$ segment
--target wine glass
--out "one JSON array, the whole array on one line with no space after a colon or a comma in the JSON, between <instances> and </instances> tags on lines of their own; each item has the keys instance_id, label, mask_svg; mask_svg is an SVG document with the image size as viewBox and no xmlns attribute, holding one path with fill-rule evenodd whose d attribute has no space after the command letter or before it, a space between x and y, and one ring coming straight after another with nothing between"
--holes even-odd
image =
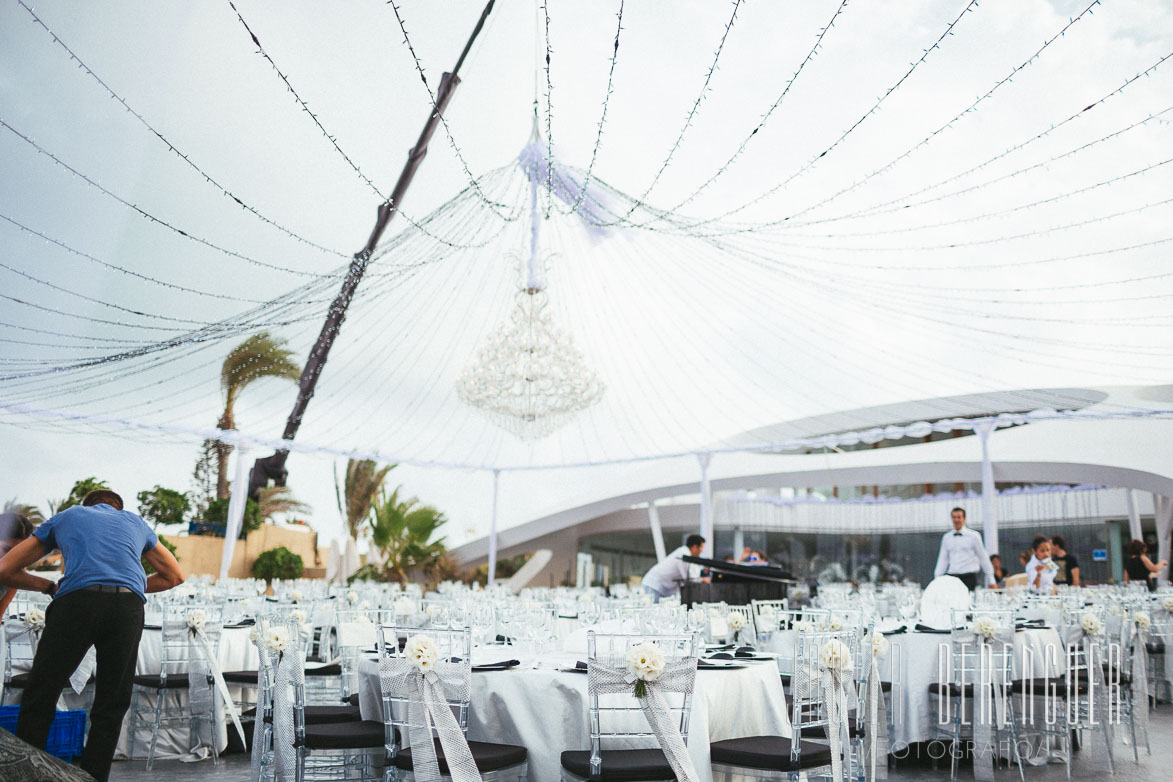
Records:
<instances>
[{"instance_id":1,"label":"wine glass","mask_svg":"<svg viewBox=\"0 0 1173 782\"><path fill-rule=\"evenodd\" d=\"M484 601L476 602L472 610L471 622L475 639L479 639L478 643L483 644L487 643L494 638L495 622L495 613L492 604Z\"/></svg>"}]
</instances>

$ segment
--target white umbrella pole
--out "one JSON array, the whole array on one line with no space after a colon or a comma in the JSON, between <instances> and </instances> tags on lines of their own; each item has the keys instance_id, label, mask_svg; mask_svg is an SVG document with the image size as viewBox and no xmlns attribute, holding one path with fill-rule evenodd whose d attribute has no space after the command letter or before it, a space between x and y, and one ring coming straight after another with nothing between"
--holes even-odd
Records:
<instances>
[{"instance_id":1,"label":"white umbrella pole","mask_svg":"<svg viewBox=\"0 0 1173 782\"><path fill-rule=\"evenodd\" d=\"M980 439L982 456L981 476L982 484L982 498L983 542L988 555L999 554L999 542L996 509L997 496L993 473L992 464L989 454L989 438L994 428L994 421L984 421L974 428Z\"/></svg>"},{"instance_id":2,"label":"white umbrella pole","mask_svg":"<svg viewBox=\"0 0 1173 782\"><path fill-rule=\"evenodd\" d=\"M492 586L495 582L498 543L497 538L499 485L499 470L493 470L493 493L489 537L488 564L488 585Z\"/></svg>"},{"instance_id":3,"label":"white umbrella pole","mask_svg":"<svg viewBox=\"0 0 1173 782\"><path fill-rule=\"evenodd\" d=\"M711 556L715 549L715 542L713 538L712 495L708 469L713 455L709 453L698 454L701 472L700 535L706 540L703 551L706 556Z\"/></svg>"},{"instance_id":4,"label":"white umbrella pole","mask_svg":"<svg viewBox=\"0 0 1173 782\"><path fill-rule=\"evenodd\" d=\"M225 536L219 576L220 581L227 578L233 559L236 542L241 528L247 501L248 487L248 474L246 466L247 448L237 445L235 449L236 463L236 473L232 486L226 522Z\"/></svg>"}]
</instances>

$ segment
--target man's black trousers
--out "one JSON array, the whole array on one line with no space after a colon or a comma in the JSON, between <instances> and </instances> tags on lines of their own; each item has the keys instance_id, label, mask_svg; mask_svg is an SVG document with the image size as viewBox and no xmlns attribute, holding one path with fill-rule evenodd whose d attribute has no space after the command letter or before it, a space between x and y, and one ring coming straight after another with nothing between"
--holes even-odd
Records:
<instances>
[{"instance_id":1,"label":"man's black trousers","mask_svg":"<svg viewBox=\"0 0 1173 782\"><path fill-rule=\"evenodd\" d=\"M126 711L130 705L139 644L143 628L144 608L141 598L129 592L100 592L79 590L53 600L46 612L46 624L22 698L17 736L35 747L44 748L59 696L90 647L96 647L95 697L90 716L90 731L79 765L100 782L107 779Z\"/></svg>"}]
</instances>

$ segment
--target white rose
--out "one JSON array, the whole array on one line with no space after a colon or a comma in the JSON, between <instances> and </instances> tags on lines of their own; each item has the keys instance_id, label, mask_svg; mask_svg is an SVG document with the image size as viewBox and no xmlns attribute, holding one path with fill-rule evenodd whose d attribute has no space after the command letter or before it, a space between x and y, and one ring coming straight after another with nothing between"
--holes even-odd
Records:
<instances>
[{"instance_id":1,"label":"white rose","mask_svg":"<svg viewBox=\"0 0 1173 782\"><path fill-rule=\"evenodd\" d=\"M811 622L804 620L799 620L793 623L793 630L797 632L809 632L815 629Z\"/></svg>"},{"instance_id":2,"label":"white rose","mask_svg":"<svg viewBox=\"0 0 1173 782\"><path fill-rule=\"evenodd\" d=\"M299 609L291 612L291 617L298 625L302 625L306 624L308 617L307 612Z\"/></svg>"},{"instance_id":3,"label":"white rose","mask_svg":"<svg viewBox=\"0 0 1173 782\"><path fill-rule=\"evenodd\" d=\"M194 609L187 612L186 617L186 623L189 629L196 631L204 628L207 619L206 612L201 609Z\"/></svg>"},{"instance_id":4,"label":"white rose","mask_svg":"<svg viewBox=\"0 0 1173 782\"><path fill-rule=\"evenodd\" d=\"M890 643L886 637L881 633L877 631L873 632L872 645L873 656L878 657L882 657L886 655L890 648Z\"/></svg>"},{"instance_id":5,"label":"white rose","mask_svg":"<svg viewBox=\"0 0 1173 782\"><path fill-rule=\"evenodd\" d=\"M1167 612L1173 613L1173 596L1168 596L1163 599L1162 604L1163 609Z\"/></svg>"},{"instance_id":6,"label":"white rose","mask_svg":"<svg viewBox=\"0 0 1173 782\"><path fill-rule=\"evenodd\" d=\"M301 590L293 590L289 592L289 599L293 602L300 602L303 596Z\"/></svg>"},{"instance_id":7,"label":"white rose","mask_svg":"<svg viewBox=\"0 0 1173 782\"><path fill-rule=\"evenodd\" d=\"M1151 618L1149 614L1144 612L1139 612L1135 615L1134 620L1138 628L1142 630L1148 630L1151 626Z\"/></svg>"},{"instance_id":8,"label":"white rose","mask_svg":"<svg viewBox=\"0 0 1173 782\"><path fill-rule=\"evenodd\" d=\"M647 642L629 647L626 658L626 667L629 673L644 682L652 682L657 680L663 672L665 665L665 660L662 650L653 643Z\"/></svg>"},{"instance_id":9,"label":"white rose","mask_svg":"<svg viewBox=\"0 0 1173 782\"><path fill-rule=\"evenodd\" d=\"M1081 617L1081 627L1086 635L1100 635L1103 631L1103 627L1099 617L1092 613L1088 612Z\"/></svg>"},{"instance_id":10,"label":"white rose","mask_svg":"<svg viewBox=\"0 0 1173 782\"><path fill-rule=\"evenodd\" d=\"M255 625L249 631L249 641L255 644L258 638L258 632Z\"/></svg>"},{"instance_id":11,"label":"white rose","mask_svg":"<svg viewBox=\"0 0 1173 782\"><path fill-rule=\"evenodd\" d=\"M415 667L422 673L427 673L431 671L439 659L439 649L436 643L432 638L422 635L417 635L409 638L404 646L404 653L411 663Z\"/></svg>"},{"instance_id":12,"label":"white rose","mask_svg":"<svg viewBox=\"0 0 1173 782\"><path fill-rule=\"evenodd\" d=\"M347 599L350 604L355 604L359 602L359 596L357 592L353 591L349 591L347 594Z\"/></svg>"},{"instance_id":13,"label":"white rose","mask_svg":"<svg viewBox=\"0 0 1173 782\"><path fill-rule=\"evenodd\" d=\"M358 604L358 609L364 611L370 609L370 605L369 601L363 600Z\"/></svg>"},{"instance_id":14,"label":"white rose","mask_svg":"<svg viewBox=\"0 0 1173 782\"><path fill-rule=\"evenodd\" d=\"M26 612L24 618L24 623L30 628L39 629L45 627L45 614L40 608L34 607L30 607Z\"/></svg>"},{"instance_id":15,"label":"white rose","mask_svg":"<svg viewBox=\"0 0 1173 782\"><path fill-rule=\"evenodd\" d=\"M736 633L743 629L745 626L745 618L741 613L735 612L731 612L727 618L727 624L730 630Z\"/></svg>"},{"instance_id":16,"label":"white rose","mask_svg":"<svg viewBox=\"0 0 1173 782\"><path fill-rule=\"evenodd\" d=\"M266 630L264 639L266 648L272 651L283 652L289 648L289 639L284 629L280 627L274 627Z\"/></svg>"},{"instance_id":17,"label":"white rose","mask_svg":"<svg viewBox=\"0 0 1173 782\"><path fill-rule=\"evenodd\" d=\"M827 670L844 672L852 669L852 658L851 653L847 645L836 639L832 639L823 646L819 657L821 667Z\"/></svg>"},{"instance_id":18,"label":"white rose","mask_svg":"<svg viewBox=\"0 0 1173 782\"><path fill-rule=\"evenodd\" d=\"M1108 606L1108 614L1115 616L1120 616L1124 613L1122 608L1119 604L1113 603Z\"/></svg>"},{"instance_id":19,"label":"white rose","mask_svg":"<svg viewBox=\"0 0 1173 782\"><path fill-rule=\"evenodd\" d=\"M836 615L831 615L828 621L828 629L831 631L839 631L843 629L843 622L842 618Z\"/></svg>"},{"instance_id":20,"label":"white rose","mask_svg":"<svg viewBox=\"0 0 1173 782\"><path fill-rule=\"evenodd\" d=\"M993 638L997 635L998 629L996 621L991 616L978 616L974 622L973 629L976 634L988 640Z\"/></svg>"},{"instance_id":21,"label":"white rose","mask_svg":"<svg viewBox=\"0 0 1173 782\"><path fill-rule=\"evenodd\" d=\"M416 613L416 605L415 601L407 597L401 597L394 602L394 612L396 616L408 616Z\"/></svg>"},{"instance_id":22,"label":"white rose","mask_svg":"<svg viewBox=\"0 0 1173 782\"><path fill-rule=\"evenodd\" d=\"M771 606L765 606L760 609L758 615L761 625L772 630L776 628L778 621L777 611Z\"/></svg>"}]
</instances>

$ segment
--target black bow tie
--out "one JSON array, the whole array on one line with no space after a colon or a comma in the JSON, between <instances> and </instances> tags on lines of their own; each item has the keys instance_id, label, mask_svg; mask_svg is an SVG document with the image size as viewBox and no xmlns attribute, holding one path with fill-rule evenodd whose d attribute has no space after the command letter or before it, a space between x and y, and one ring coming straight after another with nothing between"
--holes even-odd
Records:
<instances>
[{"instance_id":1,"label":"black bow tie","mask_svg":"<svg viewBox=\"0 0 1173 782\"><path fill-rule=\"evenodd\" d=\"M962 536L962 533L958 532L954 532L953 535L954 536Z\"/></svg>"}]
</instances>

